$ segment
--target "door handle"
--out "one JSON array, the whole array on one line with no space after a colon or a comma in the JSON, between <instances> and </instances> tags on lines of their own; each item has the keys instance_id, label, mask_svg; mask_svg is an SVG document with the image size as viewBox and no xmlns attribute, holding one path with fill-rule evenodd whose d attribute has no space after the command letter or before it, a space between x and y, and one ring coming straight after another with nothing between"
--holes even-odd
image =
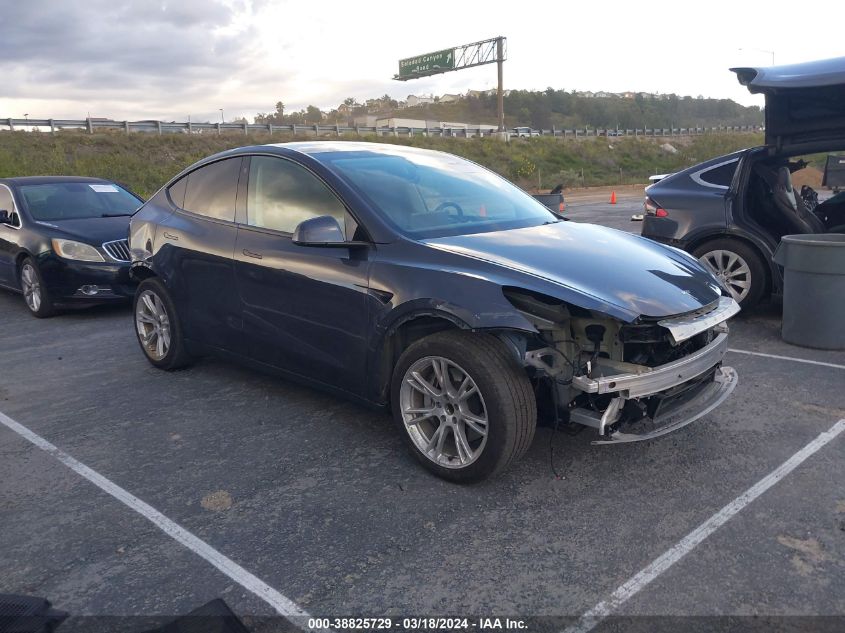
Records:
<instances>
[{"instance_id":1,"label":"door handle","mask_svg":"<svg viewBox=\"0 0 845 633\"><path fill-rule=\"evenodd\" d=\"M163 232L163 237L166 239L174 241L178 241L179 240L179 236L175 234L170 233L166 231Z\"/></svg>"},{"instance_id":2,"label":"door handle","mask_svg":"<svg viewBox=\"0 0 845 633\"><path fill-rule=\"evenodd\" d=\"M259 253L253 252L246 249L242 249L244 250L242 251L245 256L257 259L261 259L264 257Z\"/></svg>"}]
</instances>

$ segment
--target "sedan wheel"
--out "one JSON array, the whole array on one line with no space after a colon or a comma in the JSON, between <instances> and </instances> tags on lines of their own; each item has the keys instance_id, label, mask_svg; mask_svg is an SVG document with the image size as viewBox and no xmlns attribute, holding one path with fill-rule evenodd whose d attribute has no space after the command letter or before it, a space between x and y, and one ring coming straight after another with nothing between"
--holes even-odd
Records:
<instances>
[{"instance_id":1,"label":"sedan wheel","mask_svg":"<svg viewBox=\"0 0 845 633\"><path fill-rule=\"evenodd\" d=\"M137 297L135 315L136 326L140 342L146 353L152 360L159 361L163 360L169 351L171 343L170 322L164 303L153 290L145 290Z\"/></svg>"},{"instance_id":2,"label":"sedan wheel","mask_svg":"<svg viewBox=\"0 0 845 633\"><path fill-rule=\"evenodd\" d=\"M22 261L19 273L19 284L26 305L32 315L38 318L46 318L55 314L55 308L42 276L35 262L30 256Z\"/></svg>"},{"instance_id":3,"label":"sedan wheel","mask_svg":"<svg viewBox=\"0 0 845 633\"><path fill-rule=\"evenodd\" d=\"M477 460L485 448L488 434L488 416L484 400L474 380L462 367L450 360L437 356L429 356L416 361L406 371L400 388L401 414L407 433L420 452L437 465L446 468L463 468Z\"/></svg>"},{"instance_id":4,"label":"sedan wheel","mask_svg":"<svg viewBox=\"0 0 845 633\"><path fill-rule=\"evenodd\" d=\"M25 263L21 269L21 284L22 290L26 304L32 312L38 312L41 307L42 302L41 285L37 273L34 268L30 263Z\"/></svg>"},{"instance_id":5,"label":"sedan wheel","mask_svg":"<svg viewBox=\"0 0 845 633\"><path fill-rule=\"evenodd\" d=\"M725 286L737 303L741 303L748 296L752 283L752 278L750 266L739 254L728 250L711 250L700 256L699 260L713 272Z\"/></svg>"}]
</instances>

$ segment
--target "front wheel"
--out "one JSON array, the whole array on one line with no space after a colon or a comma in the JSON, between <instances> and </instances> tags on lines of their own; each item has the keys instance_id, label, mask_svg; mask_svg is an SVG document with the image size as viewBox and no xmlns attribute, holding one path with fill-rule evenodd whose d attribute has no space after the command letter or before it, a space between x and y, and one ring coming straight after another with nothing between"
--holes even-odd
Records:
<instances>
[{"instance_id":1,"label":"front wheel","mask_svg":"<svg viewBox=\"0 0 845 633\"><path fill-rule=\"evenodd\" d=\"M26 305L32 315L38 318L46 318L55 314L55 309L44 283L43 278L33 258L28 257L22 261L19 276L20 287Z\"/></svg>"},{"instance_id":2,"label":"front wheel","mask_svg":"<svg viewBox=\"0 0 845 633\"><path fill-rule=\"evenodd\" d=\"M719 239L704 244L693 251L693 255L712 272L726 287L736 302L744 309L754 306L763 298L767 283L767 274L762 259L754 249L743 242L733 239Z\"/></svg>"},{"instance_id":3,"label":"front wheel","mask_svg":"<svg viewBox=\"0 0 845 633\"><path fill-rule=\"evenodd\" d=\"M136 334L140 345L149 362L160 369L173 370L186 366L191 359L186 348L179 319L173 302L164 284L157 278L150 278L141 282L136 291L133 304Z\"/></svg>"},{"instance_id":4,"label":"front wheel","mask_svg":"<svg viewBox=\"0 0 845 633\"><path fill-rule=\"evenodd\" d=\"M477 482L500 472L525 453L532 441L536 425L536 403L531 385L523 368L498 339L490 335L457 331L448 331L434 334L415 342L401 356L394 370L391 388L393 416L402 436L412 453L423 466L441 478L464 483Z\"/></svg>"}]
</instances>

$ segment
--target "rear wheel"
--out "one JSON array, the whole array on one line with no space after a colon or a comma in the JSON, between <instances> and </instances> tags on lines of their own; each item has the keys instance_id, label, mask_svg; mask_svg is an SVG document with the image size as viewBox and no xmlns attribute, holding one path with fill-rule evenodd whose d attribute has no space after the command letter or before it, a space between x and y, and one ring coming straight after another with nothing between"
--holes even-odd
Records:
<instances>
[{"instance_id":1,"label":"rear wheel","mask_svg":"<svg viewBox=\"0 0 845 633\"><path fill-rule=\"evenodd\" d=\"M55 314L55 309L44 283L40 271L32 258L28 257L21 264L19 279L21 289L25 303L31 314L39 318L46 318Z\"/></svg>"},{"instance_id":2,"label":"rear wheel","mask_svg":"<svg viewBox=\"0 0 845 633\"><path fill-rule=\"evenodd\" d=\"M533 391L524 370L496 337L460 331L450 331L433 334L411 345L401 356L394 370L391 393L394 419L408 447L421 464L438 476L453 481L466 483L480 481L504 469L523 454L530 446L536 425L536 404Z\"/></svg>"},{"instance_id":3,"label":"rear wheel","mask_svg":"<svg viewBox=\"0 0 845 633\"><path fill-rule=\"evenodd\" d=\"M136 290L133 304L136 334L140 345L149 362L160 369L173 370L183 367L190 363L191 358L187 351L181 329L181 325L173 302L164 284L156 277L143 280Z\"/></svg>"},{"instance_id":4,"label":"rear wheel","mask_svg":"<svg viewBox=\"0 0 845 633\"><path fill-rule=\"evenodd\" d=\"M763 260L755 250L743 242L732 239L719 239L704 244L693 251L693 255L712 272L726 287L734 299L744 308L753 307L763 298L767 284L767 275Z\"/></svg>"}]
</instances>

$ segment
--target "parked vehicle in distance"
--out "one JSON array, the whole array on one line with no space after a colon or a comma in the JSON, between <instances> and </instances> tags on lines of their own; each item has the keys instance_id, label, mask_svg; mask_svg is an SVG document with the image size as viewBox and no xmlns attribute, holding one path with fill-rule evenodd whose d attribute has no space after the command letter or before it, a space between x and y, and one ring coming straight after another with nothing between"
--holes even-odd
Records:
<instances>
[{"instance_id":1,"label":"parked vehicle in distance","mask_svg":"<svg viewBox=\"0 0 845 633\"><path fill-rule=\"evenodd\" d=\"M27 307L35 317L50 317L59 305L80 305L127 299L133 296L135 285L129 278L128 230L130 217L144 200L119 184L104 179L63 176L59 177L24 177L0 179L0 286L22 293Z\"/></svg>"},{"instance_id":2,"label":"parked vehicle in distance","mask_svg":"<svg viewBox=\"0 0 845 633\"><path fill-rule=\"evenodd\" d=\"M140 209L131 222L132 275L140 282L135 299L135 328L142 351L153 365L168 371L188 364L195 355L215 352L367 403L392 409L394 420L414 456L433 473L454 481L478 481L503 469L529 449L541 409L542 417L596 429L601 443L650 439L686 425L717 406L736 386L736 372L721 364L727 349L727 319L740 309L705 267L682 252L624 232L561 220L528 194L483 167L450 154L387 144L321 141L246 147L208 157L179 174Z\"/></svg>"},{"instance_id":3,"label":"parked vehicle in distance","mask_svg":"<svg viewBox=\"0 0 845 633\"><path fill-rule=\"evenodd\" d=\"M808 165L796 157L845 148L845 109L845 62L843 58L777 67L732 69L751 92L764 93L766 100L765 146L747 149L713 159L668 176L646 189L645 212L641 235L686 250L712 269L742 307L750 307L771 293L781 294L783 282L781 271L771 258L784 234L845 233L845 199L830 199L812 208L818 198L810 187L804 186L800 194L793 189L792 174Z\"/></svg>"},{"instance_id":4,"label":"parked vehicle in distance","mask_svg":"<svg viewBox=\"0 0 845 633\"><path fill-rule=\"evenodd\" d=\"M510 133L511 137L521 138L526 137L536 137L540 136L540 132L533 129L529 127L515 127Z\"/></svg>"}]
</instances>

